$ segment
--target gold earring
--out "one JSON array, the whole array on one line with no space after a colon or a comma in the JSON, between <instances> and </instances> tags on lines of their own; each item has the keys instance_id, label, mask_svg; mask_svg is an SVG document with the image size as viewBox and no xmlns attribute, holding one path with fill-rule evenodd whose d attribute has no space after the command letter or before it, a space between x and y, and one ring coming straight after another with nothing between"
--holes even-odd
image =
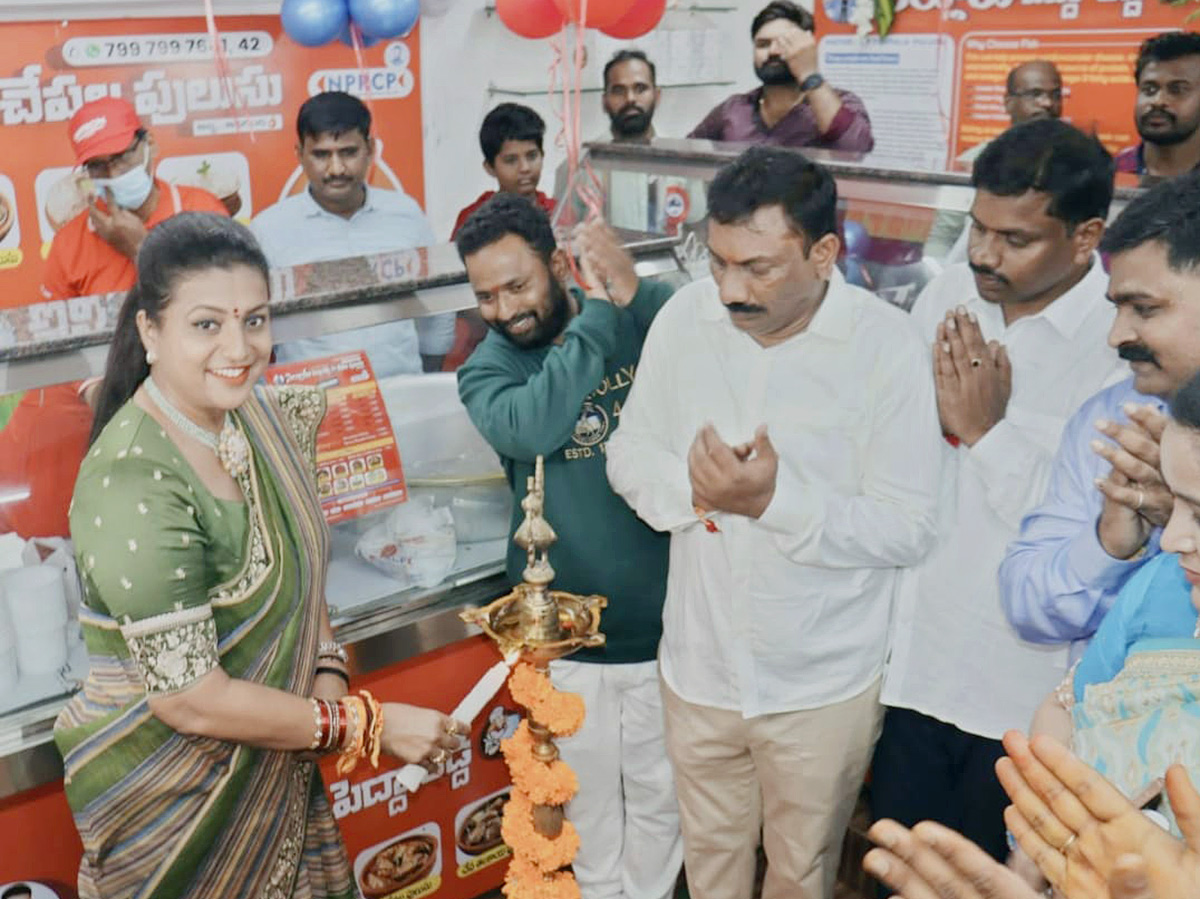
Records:
<instances>
[{"instance_id":1,"label":"gold earring","mask_svg":"<svg viewBox=\"0 0 1200 899\"><path fill-rule=\"evenodd\" d=\"M148 350L146 353L146 360L148 365L152 365L156 363L157 359L157 354L152 350Z\"/></svg>"}]
</instances>

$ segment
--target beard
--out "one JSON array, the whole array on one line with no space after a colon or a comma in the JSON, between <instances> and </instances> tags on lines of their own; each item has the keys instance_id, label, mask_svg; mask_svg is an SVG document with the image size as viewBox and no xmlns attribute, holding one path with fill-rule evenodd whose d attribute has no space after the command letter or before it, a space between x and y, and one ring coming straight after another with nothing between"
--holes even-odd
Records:
<instances>
[{"instance_id":1,"label":"beard","mask_svg":"<svg viewBox=\"0 0 1200 899\"><path fill-rule=\"evenodd\" d=\"M504 322L488 322L491 328L522 349L538 349L549 345L561 334L567 323L570 310L570 299L567 291L557 279L551 276L549 280L549 308L544 316L532 311L523 312ZM531 316L535 322L534 326L527 331L515 334L510 331L511 326Z\"/></svg>"},{"instance_id":2,"label":"beard","mask_svg":"<svg viewBox=\"0 0 1200 899\"><path fill-rule=\"evenodd\" d=\"M1137 116L1136 125L1139 135L1145 142L1162 146L1170 146L1179 144L1189 139L1196 132L1196 125L1181 125L1175 115L1165 111L1156 110ZM1154 126L1147 125L1145 120L1152 115L1157 116L1166 120L1165 124Z\"/></svg>"},{"instance_id":3,"label":"beard","mask_svg":"<svg viewBox=\"0 0 1200 899\"><path fill-rule=\"evenodd\" d=\"M790 69L783 60L773 57L754 68L757 76L764 85L778 86L785 85L796 85L796 80Z\"/></svg>"},{"instance_id":4,"label":"beard","mask_svg":"<svg viewBox=\"0 0 1200 899\"><path fill-rule=\"evenodd\" d=\"M650 127L654 111L654 105L644 110L639 107L630 105L623 108L615 115L610 117L613 133L621 137L628 138L639 137L646 133Z\"/></svg>"}]
</instances>

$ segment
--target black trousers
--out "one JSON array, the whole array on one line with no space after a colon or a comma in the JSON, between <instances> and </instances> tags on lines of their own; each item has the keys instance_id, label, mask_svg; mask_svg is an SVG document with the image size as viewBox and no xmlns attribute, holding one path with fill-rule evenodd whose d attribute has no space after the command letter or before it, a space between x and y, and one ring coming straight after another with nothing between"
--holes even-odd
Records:
<instances>
[{"instance_id":1,"label":"black trousers","mask_svg":"<svg viewBox=\"0 0 1200 899\"><path fill-rule=\"evenodd\" d=\"M873 819L890 818L910 828L921 820L934 820L965 835L1001 863L1009 854L1002 812L1010 803L994 771L995 762L1005 754L1001 742L969 734L949 724L907 709L888 708L872 765L869 795Z\"/></svg>"}]
</instances>

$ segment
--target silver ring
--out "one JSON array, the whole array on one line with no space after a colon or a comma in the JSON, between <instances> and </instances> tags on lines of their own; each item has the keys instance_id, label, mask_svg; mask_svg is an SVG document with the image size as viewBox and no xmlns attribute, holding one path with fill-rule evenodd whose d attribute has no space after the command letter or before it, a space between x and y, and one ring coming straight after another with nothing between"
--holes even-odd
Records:
<instances>
[{"instance_id":1,"label":"silver ring","mask_svg":"<svg viewBox=\"0 0 1200 899\"><path fill-rule=\"evenodd\" d=\"M446 749L442 748L437 751L430 759L431 763L435 765L440 765L444 763L448 757L448 753Z\"/></svg>"},{"instance_id":2,"label":"silver ring","mask_svg":"<svg viewBox=\"0 0 1200 899\"><path fill-rule=\"evenodd\" d=\"M1135 509L1140 511L1143 506L1144 502L1144 491L1139 488L1137 492L1137 501Z\"/></svg>"},{"instance_id":3,"label":"silver ring","mask_svg":"<svg viewBox=\"0 0 1200 899\"><path fill-rule=\"evenodd\" d=\"M970 365L974 368L978 368L982 366L982 360L977 357L973 357L970 361Z\"/></svg>"},{"instance_id":4,"label":"silver ring","mask_svg":"<svg viewBox=\"0 0 1200 899\"><path fill-rule=\"evenodd\" d=\"M1071 833L1068 839L1067 839L1059 850L1061 854L1066 855L1067 851L1076 840L1079 834Z\"/></svg>"}]
</instances>

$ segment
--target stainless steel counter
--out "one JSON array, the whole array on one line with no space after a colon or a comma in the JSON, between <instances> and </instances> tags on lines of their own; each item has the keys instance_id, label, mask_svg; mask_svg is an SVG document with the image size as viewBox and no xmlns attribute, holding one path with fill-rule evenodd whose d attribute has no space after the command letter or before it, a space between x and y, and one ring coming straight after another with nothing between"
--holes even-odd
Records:
<instances>
[{"instance_id":1,"label":"stainless steel counter","mask_svg":"<svg viewBox=\"0 0 1200 899\"><path fill-rule=\"evenodd\" d=\"M387 601L372 604L374 611L347 619L341 626L335 625L335 636L348 647L352 676L365 676L480 633L478 629L463 622L457 612L470 606L483 605L507 591L507 582L499 564L486 571L473 572L479 579L413 594L398 594ZM63 762L53 742L52 731L55 717L65 701L61 696L8 716L0 730L0 800L62 778Z\"/></svg>"}]
</instances>

